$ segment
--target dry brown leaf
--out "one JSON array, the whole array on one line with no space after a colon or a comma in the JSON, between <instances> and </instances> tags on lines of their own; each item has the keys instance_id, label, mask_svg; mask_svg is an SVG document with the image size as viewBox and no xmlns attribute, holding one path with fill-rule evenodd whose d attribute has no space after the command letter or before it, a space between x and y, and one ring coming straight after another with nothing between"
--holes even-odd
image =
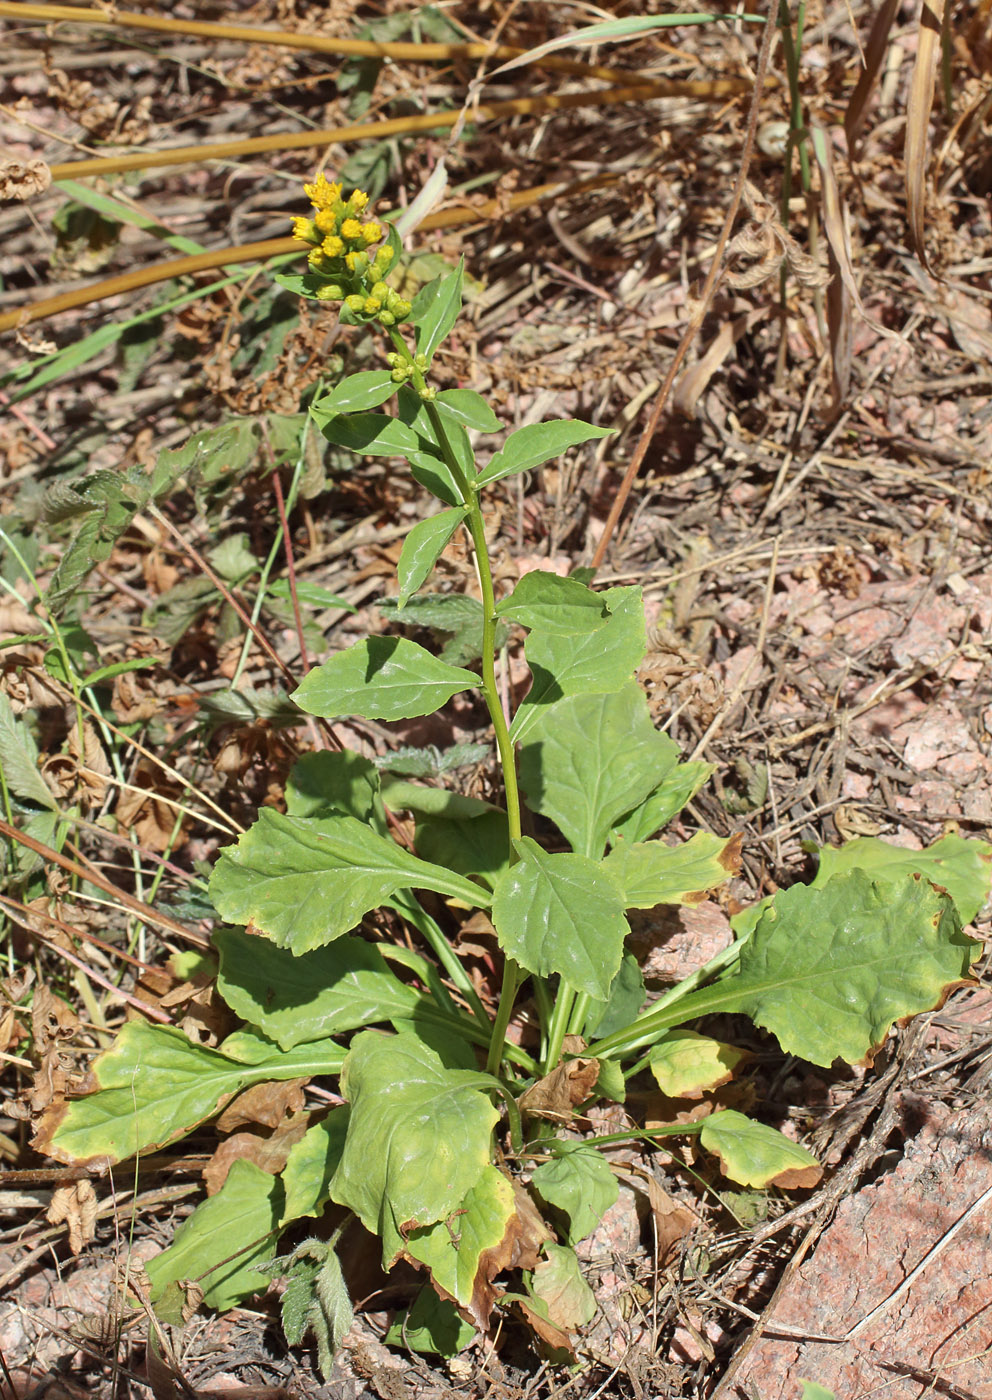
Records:
<instances>
[{"instance_id":1,"label":"dry brown leaf","mask_svg":"<svg viewBox=\"0 0 992 1400\"><path fill-rule=\"evenodd\" d=\"M851 96L845 113L844 124L850 156L855 159L858 139L887 49L889 34L893 21L901 6L901 0L884 0L875 15L864 55L864 66Z\"/></svg>"},{"instance_id":2,"label":"dry brown leaf","mask_svg":"<svg viewBox=\"0 0 992 1400\"><path fill-rule=\"evenodd\" d=\"M130 790L121 791L115 814L123 830L133 833L139 845L158 852L179 849L187 839L186 828L189 818L170 803L182 800L183 789L147 759L140 758L130 778ZM182 820L177 832L176 823L180 815Z\"/></svg>"},{"instance_id":3,"label":"dry brown leaf","mask_svg":"<svg viewBox=\"0 0 992 1400\"><path fill-rule=\"evenodd\" d=\"M925 245L925 195L929 124L933 101L936 67L940 46L945 0L924 0L918 30L918 44L908 100L904 154L907 218L912 246L922 266L930 272Z\"/></svg>"},{"instance_id":4,"label":"dry brown leaf","mask_svg":"<svg viewBox=\"0 0 992 1400\"><path fill-rule=\"evenodd\" d=\"M234 1162L240 1160L247 1160L271 1175L277 1175L286 1165L291 1148L303 1137L309 1124L309 1114L299 1113L279 1127L267 1137L248 1131L237 1132L220 1143L205 1166L202 1173L208 1196L213 1196L221 1189Z\"/></svg>"},{"instance_id":5,"label":"dry brown leaf","mask_svg":"<svg viewBox=\"0 0 992 1400\"><path fill-rule=\"evenodd\" d=\"M216 1120L220 1132L231 1132L240 1127L258 1125L276 1128L287 1116L297 1113L303 1107L304 1099L303 1089L309 1079L305 1078L256 1084L237 1097Z\"/></svg>"},{"instance_id":6,"label":"dry brown leaf","mask_svg":"<svg viewBox=\"0 0 992 1400\"><path fill-rule=\"evenodd\" d=\"M572 1119L574 1108L589 1098L599 1077L599 1063L596 1059L578 1058L562 1063L523 1093L517 1101L522 1114L547 1118L560 1123L567 1123Z\"/></svg>"},{"instance_id":7,"label":"dry brown leaf","mask_svg":"<svg viewBox=\"0 0 992 1400\"><path fill-rule=\"evenodd\" d=\"M713 375L722 365L740 338L771 313L771 307L762 307L754 309L723 324L702 356L681 375L674 389L672 399L673 408L688 418L695 418L698 399L708 385Z\"/></svg>"},{"instance_id":8,"label":"dry brown leaf","mask_svg":"<svg viewBox=\"0 0 992 1400\"><path fill-rule=\"evenodd\" d=\"M570 1336L545 1318L531 1306L520 1298L516 1298L515 1302L526 1323L540 1340L557 1351L563 1351L574 1360L575 1356L574 1346Z\"/></svg>"},{"instance_id":9,"label":"dry brown leaf","mask_svg":"<svg viewBox=\"0 0 992 1400\"><path fill-rule=\"evenodd\" d=\"M51 184L51 173L47 164L42 159L25 160L11 159L0 163L0 199L24 201L48 189Z\"/></svg>"},{"instance_id":10,"label":"dry brown leaf","mask_svg":"<svg viewBox=\"0 0 992 1400\"><path fill-rule=\"evenodd\" d=\"M94 1188L89 1180L84 1179L55 1189L45 1217L52 1225L67 1223L70 1250L74 1256L78 1256L85 1245L94 1239L98 1205Z\"/></svg>"},{"instance_id":11,"label":"dry brown leaf","mask_svg":"<svg viewBox=\"0 0 992 1400\"><path fill-rule=\"evenodd\" d=\"M644 1171L643 1176L646 1182L656 1241L658 1266L664 1268L673 1262L681 1240L691 1233L699 1223L699 1218L694 1211L668 1194L650 1172Z\"/></svg>"}]
</instances>

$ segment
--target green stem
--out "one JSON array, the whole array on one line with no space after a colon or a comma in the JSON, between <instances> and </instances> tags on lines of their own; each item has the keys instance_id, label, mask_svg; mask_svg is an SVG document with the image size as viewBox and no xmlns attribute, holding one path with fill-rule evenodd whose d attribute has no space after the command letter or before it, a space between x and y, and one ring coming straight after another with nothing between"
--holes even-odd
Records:
<instances>
[{"instance_id":1,"label":"green stem","mask_svg":"<svg viewBox=\"0 0 992 1400\"><path fill-rule=\"evenodd\" d=\"M563 1041L567 1031L577 993L563 981L560 980L557 999L555 1003L548 1034L547 1048L543 1062L544 1072L548 1073L556 1067L561 1056Z\"/></svg>"}]
</instances>

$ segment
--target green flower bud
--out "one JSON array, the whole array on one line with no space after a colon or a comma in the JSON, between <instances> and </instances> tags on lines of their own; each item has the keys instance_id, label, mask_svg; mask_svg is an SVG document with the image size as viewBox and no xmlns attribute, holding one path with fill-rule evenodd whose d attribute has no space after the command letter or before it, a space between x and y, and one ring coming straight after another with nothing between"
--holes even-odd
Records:
<instances>
[{"instance_id":1,"label":"green flower bud","mask_svg":"<svg viewBox=\"0 0 992 1400\"><path fill-rule=\"evenodd\" d=\"M389 311L385 309L379 312L378 319L383 326L389 327L395 324L395 316Z\"/></svg>"},{"instance_id":2,"label":"green flower bud","mask_svg":"<svg viewBox=\"0 0 992 1400\"><path fill-rule=\"evenodd\" d=\"M389 245L384 245L378 249L374 262L375 269L384 272L392 263L394 254L392 249Z\"/></svg>"},{"instance_id":3,"label":"green flower bud","mask_svg":"<svg viewBox=\"0 0 992 1400\"><path fill-rule=\"evenodd\" d=\"M338 283L328 283L319 287L316 292L317 299L325 301L341 301L344 296L344 290Z\"/></svg>"},{"instance_id":4,"label":"green flower bud","mask_svg":"<svg viewBox=\"0 0 992 1400\"><path fill-rule=\"evenodd\" d=\"M417 369L423 372L428 369L428 361L426 356L419 352L414 358L414 364ZM408 314L412 304L406 302L401 303L407 308L403 314ZM397 308L393 307L394 312Z\"/></svg>"},{"instance_id":5,"label":"green flower bud","mask_svg":"<svg viewBox=\"0 0 992 1400\"><path fill-rule=\"evenodd\" d=\"M401 367L397 367L392 370L391 374L391 378L394 383L400 384L405 383L409 376L410 371ZM389 313L380 313L380 321L383 314Z\"/></svg>"},{"instance_id":6,"label":"green flower bud","mask_svg":"<svg viewBox=\"0 0 992 1400\"><path fill-rule=\"evenodd\" d=\"M393 370L404 366L407 364L405 357L395 352L390 352L385 356L386 362Z\"/></svg>"},{"instance_id":7,"label":"green flower bud","mask_svg":"<svg viewBox=\"0 0 992 1400\"><path fill-rule=\"evenodd\" d=\"M435 400L437 396L437 389L433 386L426 386L419 391L419 396L422 401L427 402L431 402Z\"/></svg>"}]
</instances>

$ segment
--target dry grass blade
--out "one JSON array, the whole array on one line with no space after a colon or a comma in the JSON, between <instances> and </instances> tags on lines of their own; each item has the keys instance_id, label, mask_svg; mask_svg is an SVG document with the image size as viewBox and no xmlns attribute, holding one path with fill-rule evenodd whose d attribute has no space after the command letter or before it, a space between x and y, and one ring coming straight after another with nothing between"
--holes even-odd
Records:
<instances>
[{"instance_id":1,"label":"dry grass blade","mask_svg":"<svg viewBox=\"0 0 992 1400\"><path fill-rule=\"evenodd\" d=\"M891 26L900 7L900 0L884 0L874 19L864 56L864 67L849 101L845 114L844 124L849 150L853 159L858 139L886 52Z\"/></svg>"},{"instance_id":2,"label":"dry grass blade","mask_svg":"<svg viewBox=\"0 0 992 1400\"><path fill-rule=\"evenodd\" d=\"M924 0L918 32L918 45L907 108L907 118L904 154L907 218L912 246L922 265L931 272L925 250L925 193L929 122L933 102L936 67L940 46L945 0Z\"/></svg>"}]
</instances>

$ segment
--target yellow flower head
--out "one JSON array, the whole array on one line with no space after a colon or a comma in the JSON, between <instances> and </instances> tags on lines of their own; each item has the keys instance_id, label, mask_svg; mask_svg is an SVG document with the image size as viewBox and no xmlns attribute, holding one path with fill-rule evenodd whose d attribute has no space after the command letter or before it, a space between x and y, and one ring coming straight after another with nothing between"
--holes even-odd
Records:
<instances>
[{"instance_id":1,"label":"yellow flower head","mask_svg":"<svg viewBox=\"0 0 992 1400\"><path fill-rule=\"evenodd\" d=\"M361 237L366 246L368 246L380 240L384 234L381 226L376 220L371 220L361 227Z\"/></svg>"},{"instance_id":2,"label":"yellow flower head","mask_svg":"<svg viewBox=\"0 0 992 1400\"><path fill-rule=\"evenodd\" d=\"M323 240L321 247L324 254L333 259L341 256L344 251L345 246L341 238L335 235L330 235Z\"/></svg>"},{"instance_id":3,"label":"yellow flower head","mask_svg":"<svg viewBox=\"0 0 992 1400\"><path fill-rule=\"evenodd\" d=\"M304 191L316 210L327 210L341 197L341 187L339 183L330 183L322 171L312 184L304 184Z\"/></svg>"},{"instance_id":4,"label":"yellow flower head","mask_svg":"<svg viewBox=\"0 0 992 1400\"><path fill-rule=\"evenodd\" d=\"M294 238L305 243L314 244L320 240L320 233L313 221L303 217L297 217L292 220Z\"/></svg>"},{"instance_id":5,"label":"yellow flower head","mask_svg":"<svg viewBox=\"0 0 992 1400\"><path fill-rule=\"evenodd\" d=\"M369 202L369 198L368 194L356 188L353 192L348 202L352 208L356 213L362 212L367 206Z\"/></svg>"},{"instance_id":6,"label":"yellow flower head","mask_svg":"<svg viewBox=\"0 0 992 1400\"><path fill-rule=\"evenodd\" d=\"M316 212L315 217L313 221L318 229L325 235L330 235L337 232L337 218L333 210L329 209L321 209Z\"/></svg>"},{"instance_id":7,"label":"yellow flower head","mask_svg":"<svg viewBox=\"0 0 992 1400\"><path fill-rule=\"evenodd\" d=\"M358 220L353 218L348 218L343 221L340 230L342 237L351 242L355 242L361 239L362 235L362 227Z\"/></svg>"}]
</instances>

